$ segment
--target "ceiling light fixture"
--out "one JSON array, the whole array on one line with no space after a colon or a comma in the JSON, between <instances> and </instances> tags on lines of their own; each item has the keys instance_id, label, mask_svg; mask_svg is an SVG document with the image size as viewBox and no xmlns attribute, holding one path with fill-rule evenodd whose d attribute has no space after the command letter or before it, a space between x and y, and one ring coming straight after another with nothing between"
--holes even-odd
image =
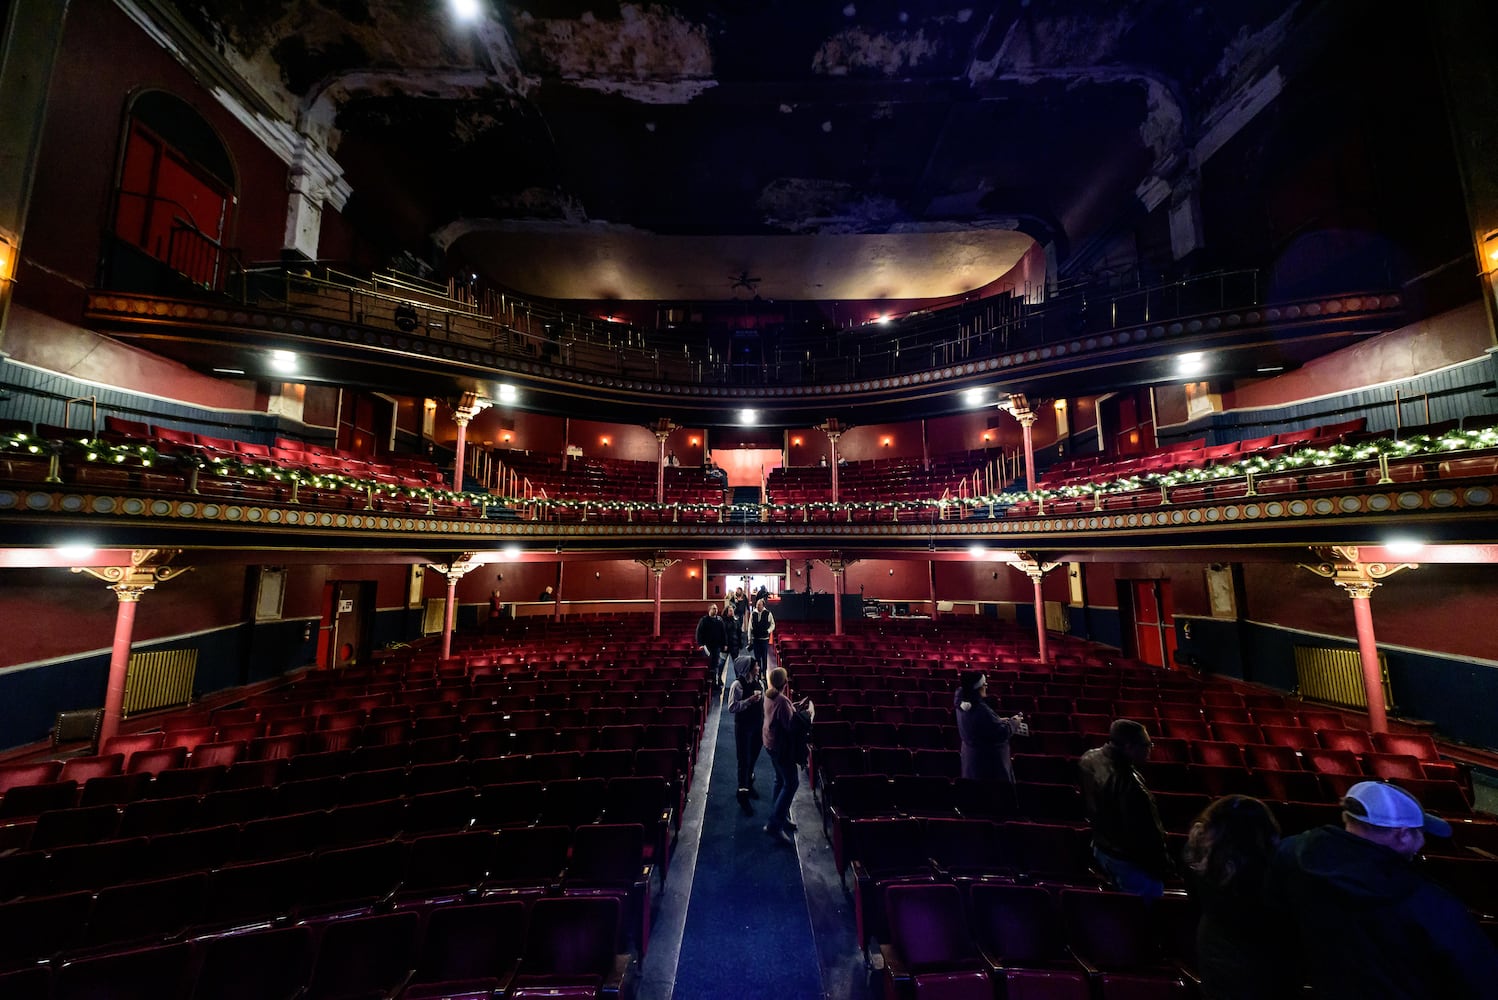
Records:
<instances>
[{"instance_id":1,"label":"ceiling light fixture","mask_svg":"<svg viewBox=\"0 0 1498 1000\"><path fill-rule=\"evenodd\" d=\"M1192 375L1200 373L1205 367L1204 355L1199 352L1191 352L1177 356L1177 370L1179 375Z\"/></svg>"},{"instance_id":2,"label":"ceiling light fixture","mask_svg":"<svg viewBox=\"0 0 1498 1000\"><path fill-rule=\"evenodd\" d=\"M746 408L739 411L739 422L744 425L752 426L758 423L758 412L754 409Z\"/></svg>"},{"instance_id":3,"label":"ceiling light fixture","mask_svg":"<svg viewBox=\"0 0 1498 1000\"><path fill-rule=\"evenodd\" d=\"M968 547L968 555L975 558L980 558L987 554L986 546L975 544Z\"/></svg>"},{"instance_id":4,"label":"ceiling light fixture","mask_svg":"<svg viewBox=\"0 0 1498 1000\"><path fill-rule=\"evenodd\" d=\"M505 546L501 551L501 555L507 560L513 561L519 558L520 554L520 549L516 546Z\"/></svg>"},{"instance_id":5,"label":"ceiling light fixture","mask_svg":"<svg viewBox=\"0 0 1498 1000\"><path fill-rule=\"evenodd\" d=\"M737 548L737 555L742 558L748 559L754 557L755 553L754 549L745 541Z\"/></svg>"},{"instance_id":6,"label":"ceiling light fixture","mask_svg":"<svg viewBox=\"0 0 1498 1000\"><path fill-rule=\"evenodd\" d=\"M450 0L450 6L454 15L459 21L466 22L476 20L480 13L480 7L479 0Z\"/></svg>"},{"instance_id":7,"label":"ceiling light fixture","mask_svg":"<svg viewBox=\"0 0 1498 1000\"><path fill-rule=\"evenodd\" d=\"M497 395L500 403L511 404L517 400L518 394L516 387L512 384L505 383L499 385Z\"/></svg>"},{"instance_id":8,"label":"ceiling light fixture","mask_svg":"<svg viewBox=\"0 0 1498 1000\"><path fill-rule=\"evenodd\" d=\"M970 407L977 407L985 405L988 400L988 390L985 388L969 388L963 392L963 400L965 404Z\"/></svg>"},{"instance_id":9,"label":"ceiling light fixture","mask_svg":"<svg viewBox=\"0 0 1498 1000\"><path fill-rule=\"evenodd\" d=\"M75 561L89 559L97 552L95 547L86 543L68 543L57 547L55 551L58 556L65 559Z\"/></svg>"},{"instance_id":10,"label":"ceiling light fixture","mask_svg":"<svg viewBox=\"0 0 1498 1000\"><path fill-rule=\"evenodd\" d=\"M293 352L285 350L272 350L270 357L270 367L278 372L289 373L295 372L297 368L297 355Z\"/></svg>"},{"instance_id":11,"label":"ceiling light fixture","mask_svg":"<svg viewBox=\"0 0 1498 1000\"><path fill-rule=\"evenodd\" d=\"M1424 543L1416 539L1408 538L1391 538L1384 543L1384 547L1391 555L1402 558L1418 555L1425 548Z\"/></svg>"},{"instance_id":12,"label":"ceiling light fixture","mask_svg":"<svg viewBox=\"0 0 1498 1000\"><path fill-rule=\"evenodd\" d=\"M211 372L219 374L242 376L246 374L245 370L240 368L214 367Z\"/></svg>"}]
</instances>

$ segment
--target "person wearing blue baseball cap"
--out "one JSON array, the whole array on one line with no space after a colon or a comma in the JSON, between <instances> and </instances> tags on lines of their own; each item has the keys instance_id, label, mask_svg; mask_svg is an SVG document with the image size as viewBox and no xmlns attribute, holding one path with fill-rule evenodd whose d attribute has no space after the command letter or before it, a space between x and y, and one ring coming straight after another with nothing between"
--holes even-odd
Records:
<instances>
[{"instance_id":1,"label":"person wearing blue baseball cap","mask_svg":"<svg viewBox=\"0 0 1498 1000\"><path fill-rule=\"evenodd\" d=\"M1301 968L1319 998L1465 998L1498 998L1498 951L1458 899L1425 878L1413 863L1428 835L1450 837L1450 824L1425 812L1415 796L1392 784L1368 780L1349 787L1342 801L1343 827L1324 826L1284 839L1271 862L1266 886L1272 901L1294 918Z\"/></svg>"}]
</instances>

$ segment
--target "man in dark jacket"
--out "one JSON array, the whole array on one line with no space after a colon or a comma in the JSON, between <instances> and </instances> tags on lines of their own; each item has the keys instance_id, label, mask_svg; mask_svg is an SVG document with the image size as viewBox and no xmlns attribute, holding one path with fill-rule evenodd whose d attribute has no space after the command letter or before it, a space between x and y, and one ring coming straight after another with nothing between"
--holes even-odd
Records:
<instances>
[{"instance_id":1,"label":"man in dark jacket","mask_svg":"<svg viewBox=\"0 0 1498 1000\"><path fill-rule=\"evenodd\" d=\"M722 685L721 668L722 652L727 640L727 635L723 620L719 615L717 605L711 605L707 613L698 622L695 634L695 644L702 650L709 668L711 682L715 687Z\"/></svg>"},{"instance_id":2,"label":"man in dark jacket","mask_svg":"<svg viewBox=\"0 0 1498 1000\"><path fill-rule=\"evenodd\" d=\"M1344 827L1323 826L1283 840L1270 865L1267 889L1272 900L1294 915L1304 971L1318 998L1397 998L1401 1000L1498 998L1498 951L1455 897L1426 880L1412 864L1428 833L1446 837L1452 831L1444 820L1425 814L1416 797L1393 785L1370 781L1353 785L1342 800Z\"/></svg>"},{"instance_id":3,"label":"man in dark jacket","mask_svg":"<svg viewBox=\"0 0 1498 1000\"><path fill-rule=\"evenodd\" d=\"M1174 870L1166 845L1165 835L1153 798L1137 769L1148 757L1153 742L1144 726L1131 720L1121 719L1112 722L1108 744L1084 753L1079 762L1082 792L1087 816L1092 829L1094 858L1119 889L1153 900L1163 895L1163 882Z\"/></svg>"}]
</instances>

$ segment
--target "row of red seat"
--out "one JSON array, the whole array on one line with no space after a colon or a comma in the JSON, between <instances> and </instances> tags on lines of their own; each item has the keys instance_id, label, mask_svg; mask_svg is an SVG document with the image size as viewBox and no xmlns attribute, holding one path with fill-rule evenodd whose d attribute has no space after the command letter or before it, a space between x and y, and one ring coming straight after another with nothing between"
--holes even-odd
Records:
<instances>
[{"instance_id":1,"label":"row of red seat","mask_svg":"<svg viewBox=\"0 0 1498 1000\"><path fill-rule=\"evenodd\" d=\"M94 899L80 893L7 906L20 933L3 952L13 956L60 941L87 945L111 940L158 941L177 932L190 940L27 965L0 976L0 992L5 996L62 1000L124 995L213 1000L228 996L325 998L354 996L449 997L460 983L471 995L525 997L585 996L617 995L632 965L618 943L625 931L626 895L613 885L564 884L554 896L489 899L475 904L434 906L226 934L180 920L215 915L223 881L237 892L244 885L215 871L102 891ZM369 887L388 884L379 851L355 851L338 867L350 869L351 885L361 873ZM283 872L250 865L248 874L277 886L316 872L311 866L282 865ZM450 841L431 844L422 855L453 846Z\"/></svg>"}]
</instances>

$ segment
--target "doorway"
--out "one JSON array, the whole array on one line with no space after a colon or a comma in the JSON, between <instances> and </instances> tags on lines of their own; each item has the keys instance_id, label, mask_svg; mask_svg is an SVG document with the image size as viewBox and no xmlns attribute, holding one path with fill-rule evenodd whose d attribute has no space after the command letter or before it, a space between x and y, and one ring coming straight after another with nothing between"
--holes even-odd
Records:
<instances>
[{"instance_id":1,"label":"doorway","mask_svg":"<svg viewBox=\"0 0 1498 1000\"><path fill-rule=\"evenodd\" d=\"M1170 580L1119 580L1120 609L1125 612L1126 634L1133 647L1129 652L1141 661L1167 669L1175 669L1176 637Z\"/></svg>"},{"instance_id":2,"label":"doorway","mask_svg":"<svg viewBox=\"0 0 1498 1000\"><path fill-rule=\"evenodd\" d=\"M328 669L341 669L368 662L369 640L374 618L376 585L373 581L331 581L325 584L323 615L319 639L318 662Z\"/></svg>"}]
</instances>

